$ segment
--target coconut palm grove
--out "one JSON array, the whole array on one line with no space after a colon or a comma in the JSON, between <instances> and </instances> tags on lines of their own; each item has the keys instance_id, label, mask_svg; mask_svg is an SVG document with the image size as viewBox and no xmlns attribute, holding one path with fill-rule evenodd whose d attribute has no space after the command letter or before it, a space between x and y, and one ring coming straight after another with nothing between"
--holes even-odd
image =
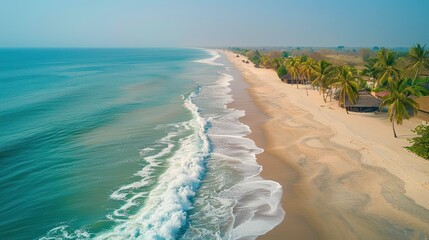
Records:
<instances>
[{"instance_id":1,"label":"coconut palm grove","mask_svg":"<svg viewBox=\"0 0 429 240\"><path fill-rule=\"evenodd\" d=\"M377 111L387 111L392 125L393 137L397 137L395 124L402 124L403 120L408 119L416 114L420 106L416 99L429 95L429 52L425 45L416 44L407 51L375 47L371 48L347 49L342 45L334 49L290 48L285 50L281 49L257 49L229 48L236 53L244 55L258 67L274 69L281 80L290 84L295 84L298 90L301 84L307 91L309 87L318 89L324 102L337 100L339 105L344 108L348 115L350 107L359 100L360 92L367 92L381 100ZM424 158L429 159L429 125L420 125L413 131L420 136L409 140L412 145L406 148ZM349 61L350 57L360 60Z\"/></svg>"}]
</instances>

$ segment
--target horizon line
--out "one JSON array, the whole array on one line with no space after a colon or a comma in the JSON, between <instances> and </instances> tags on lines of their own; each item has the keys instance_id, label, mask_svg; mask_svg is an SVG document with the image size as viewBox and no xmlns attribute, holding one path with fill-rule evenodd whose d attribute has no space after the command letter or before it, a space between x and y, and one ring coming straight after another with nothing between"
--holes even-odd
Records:
<instances>
[{"instance_id":1,"label":"horizon line","mask_svg":"<svg viewBox=\"0 0 429 240\"><path fill-rule=\"evenodd\" d=\"M145 49L150 48L154 49L159 48L157 49L180 48L208 48L212 49L219 48L223 49L228 48L251 48L255 49L255 48L259 49L264 48L305 48L303 49L312 48L316 48L321 49L326 48L330 49L335 48L342 47L345 49L356 49L367 48L371 49L376 47L381 48L386 48L390 49L399 48L410 48L410 46L401 46L387 47L381 45L367 46L348 46L344 45L330 46L298 46L300 45L292 46L293 45L287 46L262 46L264 45L259 46L255 45L253 46L237 45L232 46L0 46L0 49ZM426 43L421 45L427 45Z\"/></svg>"}]
</instances>

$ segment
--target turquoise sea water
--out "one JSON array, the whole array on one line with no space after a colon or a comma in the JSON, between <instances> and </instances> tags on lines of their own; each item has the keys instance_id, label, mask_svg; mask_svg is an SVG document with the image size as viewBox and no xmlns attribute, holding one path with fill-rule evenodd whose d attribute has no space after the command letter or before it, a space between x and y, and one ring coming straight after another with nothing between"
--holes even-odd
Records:
<instances>
[{"instance_id":1,"label":"turquoise sea water","mask_svg":"<svg viewBox=\"0 0 429 240\"><path fill-rule=\"evenodd\" d=\"M264 180L258 176L261 169L255 160L255 154L261 151L253 142L245 137L249 132L248 127L237 121L245 112L228 108L226 104L233 101L228 83L239 76L217 52L197 49L0 49L0 239L226 239L253 238L266 232L282 220L285 212L278 206L282 188L276 183Z\"/></svg>"}]
</instances>

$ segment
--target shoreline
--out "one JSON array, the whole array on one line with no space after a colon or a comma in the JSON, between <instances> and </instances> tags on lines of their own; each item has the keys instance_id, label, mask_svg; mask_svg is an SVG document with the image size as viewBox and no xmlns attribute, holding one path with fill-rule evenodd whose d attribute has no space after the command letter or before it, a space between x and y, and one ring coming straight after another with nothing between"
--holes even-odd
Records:
<instances>
[{"instance_id":1,"label":"shoreline","mask_svg":"<svg viewBox=\"0 0 429 240\"><path fill-rule=\"evenodd\" d=\"M244 56L236 58L234 53L221 51L241 74L248 87L247 92L253 102L249 104L244 103L250 99L236 100L244 94L233 88L234 105L246 109L246 116L240 119L253 130L249 137L264 149L264 153L257 155L257 162L263 166L261 175L264 179L273 180L281 184L283 188L282 207L287 212L283 222L258 239L391 239L424 238L429 236L429 230L425 229L429 221L429 163L401 147L408 144L407 139L413 134L410 130L419 124L418 120L405 121L403 126L398 126L399 139L393 138L391 126L385 114L366 114L352 113L348 115L334 102L324 103L317 91L310 89L307 97L303 86L298 90L293 86L281 82L273 70L256 68L251 64L240 63Z\"/></svg>"}]
</instances>

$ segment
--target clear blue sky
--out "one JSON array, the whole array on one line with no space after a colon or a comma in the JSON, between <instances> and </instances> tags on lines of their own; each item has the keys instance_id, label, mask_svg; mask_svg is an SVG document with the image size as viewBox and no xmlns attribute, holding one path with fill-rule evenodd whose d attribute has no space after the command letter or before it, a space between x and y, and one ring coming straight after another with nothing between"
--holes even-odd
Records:
<instances>
[{"instance_id":1,"label":"clear blue sky","mask_svg":"<svg viewBox=\"0 0 429 240\"><path fill-rule=\"evenodd\" d=\"M0 47L163 47L186 46L331 46L343 45L355 47L364 46L407 47L417 43L429 43L429 0L262 0L211 0L92 0L0 0Z\"/></svg>"}]
</instances>

